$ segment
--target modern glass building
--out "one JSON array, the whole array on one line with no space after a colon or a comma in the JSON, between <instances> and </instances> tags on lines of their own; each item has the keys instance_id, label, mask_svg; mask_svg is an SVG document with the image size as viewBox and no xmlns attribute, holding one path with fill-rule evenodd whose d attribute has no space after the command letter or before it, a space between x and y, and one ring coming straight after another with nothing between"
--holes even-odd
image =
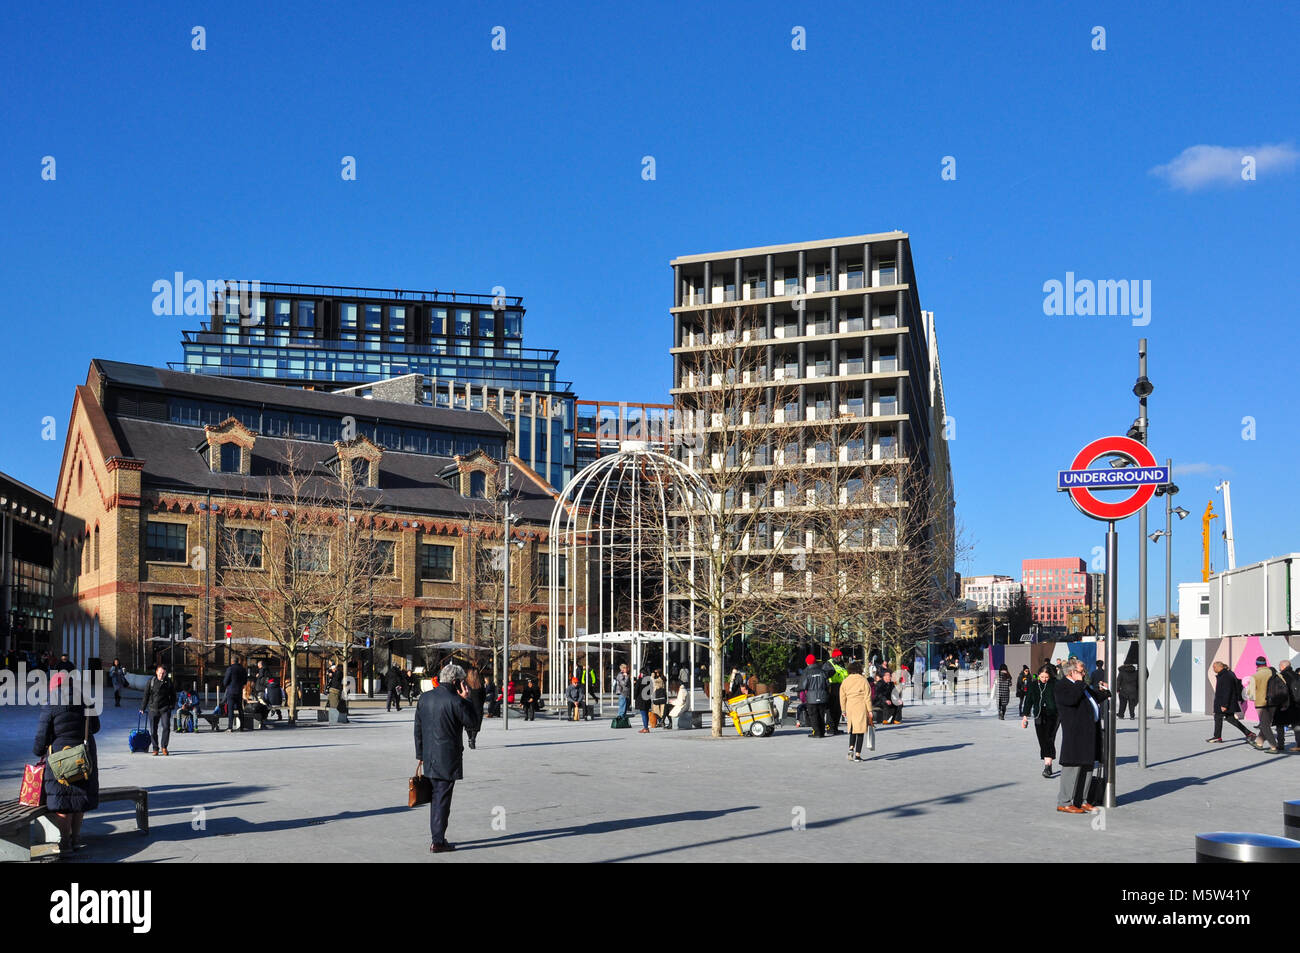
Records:
<instances>
[{"instance_id":1,"label":"modern glass building","mask_svg":"<svg viewBox=\"0 0 1300 953\"><path fill-rule=\"evenodd\" d=\"M330 390L346 389L416 374L423 379L414 400L442 407L495 411L507 419L515 432L516 453L555 487L562 487L574 472L575 399L571 382L558 380L558 351L523 347L523 298L511 296L242 281L222 282L209 303L209 319L197 330L183 331L183 362L170 364L173 370Z\"/></svg>"}]
</instances>

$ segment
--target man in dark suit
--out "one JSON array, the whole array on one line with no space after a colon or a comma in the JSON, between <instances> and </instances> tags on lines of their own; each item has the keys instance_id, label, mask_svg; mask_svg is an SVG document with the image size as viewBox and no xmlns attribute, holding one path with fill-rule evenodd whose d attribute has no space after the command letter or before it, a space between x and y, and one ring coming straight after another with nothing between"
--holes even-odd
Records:
<instances>
[{"instance_id":1,"label":"man in dark suit","mask_svg":"<svg viewBox=\"0 0 1300 953\"><path fill-rule=\"evenodd\" d=\"M426 776L432 784L432 797L430 805L431 853L454 851L454 845L447 842L445 835L448 822L454 782L462 778L463 733L477 726L477 715L468 700L469 690L464 669L454 664L448 664L440 671L438 688L420 694L414 721L414 737L417 760L416 774Z\"/></svg>"},{"instance_id":2,"label":"man in dark suit","mask_svg":"<svg viewBox=\"0 0 1300 953\"><path fill-rule=\"evenodd\" d=\"M224 691L224 701L227 707L228 730L234 731L234 718L236 711L240 712L242 718L242 694L244 686L248 679L248 673L246 669L237 658L233 658L231 663L223 675L222 684Z\"/></svg>"},{"instance_id":3,"label":"man in dark suit","mask_svg":"<svg viewBox=\"0 0 1300 953\"><path fill-rule=\"evenodd\" d=\"M401 707L401 700L404 689L404 680L401 670L395 666L391 666L388 673L388 694L386 710L390 712L394 703L400 713Z\"/></svg>"}]
</instances>

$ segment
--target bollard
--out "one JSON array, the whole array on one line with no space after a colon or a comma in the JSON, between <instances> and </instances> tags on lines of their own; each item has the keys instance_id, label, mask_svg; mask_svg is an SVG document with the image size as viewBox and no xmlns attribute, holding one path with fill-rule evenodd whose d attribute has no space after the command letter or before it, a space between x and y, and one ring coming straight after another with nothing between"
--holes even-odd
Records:
<instances>
[{"instance_id":1,"label":"bollard","mask_svg":"<svg viewBox=\"0 0 1300 953\"><path fill-rule=\"evenodd\" d=\"M1300 800L1292 800L1283 802L1284 827L1283 836L1295 839L1300 839Z\"/></svg>"},{"instance_id":2,"label":"bollard","mask_svg":"<svg viewBox=\"0 0 1300 953\"><path fill-rule=\"evenodd\" d=\"M1214 832L1205 834L1198 834L1195 839L1197 863L1300 863L1300 840L1247 832Z\"/></svg>"}]
</instances>

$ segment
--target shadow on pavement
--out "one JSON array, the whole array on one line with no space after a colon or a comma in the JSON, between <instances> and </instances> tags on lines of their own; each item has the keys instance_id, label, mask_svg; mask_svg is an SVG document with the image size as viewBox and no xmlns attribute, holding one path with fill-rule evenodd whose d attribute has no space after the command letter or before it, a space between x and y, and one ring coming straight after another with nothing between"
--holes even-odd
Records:
<instances>
[{"instance_id":1,"label":"shadow on pavement","mask_svg":"<svg viewBox=\"0 0 1300 953\"><path fill-rule=\"evenodd\" d=\"M662 824L713 820L733 813L760 809L756 804L726 809L686 811L678 813L626 819L594 822L566 827L506 834L496 838L457 842L458 851L541 842L576 836L594 835L656 826Z\"/></svg>"},{"instance_id":2,"label":"shadow on pavement","mask_svg":"<svg viewBox=\"0 0 1300 953\"><path fill-rule=\"evenodd\" d=\"M970 741L956 744L926 747L885 754L881 754L863 760L872 762L877 761L888 761L899 760L910 757L960 749L971 746Z\"/></svg>"},{"instance_id":3,"label":"shadow on pavement","mask_svg":"<svg viewBox=\"0 0 1300 953\"><path fill-rule=\"evenodd\" d=\"M1002 788L1014 786L1010 781L964 792L897 805L826 820L809 822L805 827L810 830L833 827L854 820L880 815L887 815L894 819L925 814L924 805L952 805L964 803L970 796ZM605 862L625 862L644 859L683 850L717 845L785 833L793 829L789 826L783 826L775 829L671 847L610 859ZM485 842L485 845L499 843L495 841Z\"/></svg>"},{"instance_id":4,"label":"shadow on pavement","mask_svg":"<svg viewBox=\"0 0 1300 953\"><path fill-rule=\"evenodd\" d=\"M1282 756L1261 754L1261 761L1216 774L1202 777L1185 777L1152 782L1144 787L1130 793L1118 797L1118 802L1121 806L1157 798L1167 794L1175 793L1189 787L1201 785L1279 761L1285 763L1288 759Z\"/></svg>"}]
</instances>

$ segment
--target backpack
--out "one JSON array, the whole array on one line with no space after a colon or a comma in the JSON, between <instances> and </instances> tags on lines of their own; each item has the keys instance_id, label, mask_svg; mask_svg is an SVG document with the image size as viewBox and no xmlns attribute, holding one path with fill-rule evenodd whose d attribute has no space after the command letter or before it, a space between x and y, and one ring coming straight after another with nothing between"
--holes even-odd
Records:
<instances>
[{"instance_id":1,"label":"backpack","mask_svg":"<svg viewBox=\"0 0 1300 953\"><path fill-rule=\"evenodd\" d=\"M1270 669L1272 673L1266 685L1266 705L1278 712L1289 708L1291 700L1291 691L1284 678L1274 670Z\"/></svg>"}]
</instances>

